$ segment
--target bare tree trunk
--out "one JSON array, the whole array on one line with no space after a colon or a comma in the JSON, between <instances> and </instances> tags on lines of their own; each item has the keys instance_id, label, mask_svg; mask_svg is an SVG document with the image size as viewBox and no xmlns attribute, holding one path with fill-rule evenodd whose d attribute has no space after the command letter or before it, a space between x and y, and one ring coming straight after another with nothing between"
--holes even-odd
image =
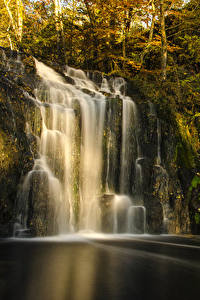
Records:
<instances>
[{"instance_id":1,"label":"bare tree trunk","mask_svg":"<svg viewBox=\"0 0 200 300\"><path fill-rule=\"evenodd\" d=\"M128 40L128 35L130 28L133 11L133 8L131 7L127 10L129 11L125 11L125 20L123 26L123 33L122 50L122 55L124 59L123 64L123 69L125 65L125 64L127 44Z\"/></svg>"},{"instance_id":2,"label":"bare tree trunk","mask_svg":"<svg viewBox=\"0 0 200 300\"><path fill-rule=\"evenodd\" d=\"M94 61L97 60L98 56L98 41L97 41L95 32L96 24L95 17L93 12L91 8L90 10L90 5L89 5L87 0L84 0L85 8L86 6L88 16L90 21L91 27L90 26L91 34L92 38L93 36L93 44L94 48L93 55Z\"/></svg>"},{"instance_id":3,"label":"bare tree trunk","mask_svg":"<svg viewBox=\"0 0 200 300\"><path fill-rule=\"evenodd\" d=\"M124 59L122 62L122 67L124 70L125 66L126 52L126 32L127 31L123 30L123 34L122 49L122 56Z\"/></svg>"},{"instance_id":4,"label":"bare tree trunk","mask_svg":"<svg viewBox=\"0 0 200 300\"><path fill-rule=\"evenodd\" d=\"M144 49L141 55L141 61L140 59L141 65L141 66L143 65L144 57L147 52L148 52L148 48L149 48L151 43L153 39L154 28L155 26L156 11L155 4L155 0L151 0L152 10L152 18L150 30L149 34L148 43Z\"/></svg>"},{"instance_id":5,"label":"bare tree trunk","mask_svg":"<svg viewBox=\"0 0 200 300\"><path fill-rule=\"evenodd\" d=\"M10 8L10 0L4 0L4 2L10 21L10 25L8 28L9 31L10 27L12 28L14 33L18 48L21 42L22 38L23 30L23 4L22 0L16 0L16 14L17 18L14 18L13 14ZM13 48L13 44L10 36L8 32L9 38L8 36L10 44Z\"/></svg>"},{"instance_id":6,"label":"bare tree trunk","mask_svg":"<svg viewBox=\"0 0 200 300\"><path fill-rule=\"evenodd\" d=\"M13 50L13 46L11 38L9 32L10 28L10 24L7 29L7 35L10 46L11 50Z\"/></svg>"},{"instance_id":7,"label":"bare tree trunk","mask_svg":"<svg viewBox=\"0 0 200 300\"><path fill-rule=\"evenodd\" d=\"M57 35L57 42L58 52L60 56L61 54L62 59L66 64L66 56L64 34L63 28L62 13L62 9L61 5L60 0L54 0L54 7L55 19L55 23Z\"/></svg>"},{"instance_id":8,"label":"bare tree trunk","mask_svg":"<svg viewBox=\"0 0 200 300\"><path fill-rule=\"evenodd\" d=\"M124 37L123 36L122 49L122 53L124 60L126 57L126 42L125 33L123 33Z\"/></svg>"},{"instance_id":9,"label":"bare tree trunk","mask_svg":"<svg viewBox=\"0 0 200 300\"><path fill-rule=\"evenodd\" d=\"M62 10L60 0L54 0L55 13L56 21L56 30L59 31L63 30L63 24L61 16L62 16Z\"/></svg>"},{"instance_id":10,"label":"bare tree trunk","mask_svg":"<svg viewBox=\"0 0 200 300\"><path fill-rule=\"evenodd\" d=\"M23 31L23 9L24 9L22 0L17 0L17 33L20 44L21 43Z\"/></svg>"},{"instance_id":11,"label":"bare tree trunk","mask_svg":"<svg viewBox=\"0 0 200 300\"><path fill-rule=\"evenodd\" d=\"M164 6L165 2L164 0L160 0L160 17L161 35L161 44L162 42L161 49L161 62L162 80L164 81L166 80L166 76L167 58L167 40L165 26L165 10Z\"/></svg>"},{"instance_id":12,"label":"bare tree trunk","mask_svg":"<svg viewBox=\"0 0 200 300\"><path fill-rule=\"evenodd\" d=\"M148 43L151 43L153 39L153 35L154 31L155 21L156 13L155 4L154 0L151 1L152 5L152 20L150 30L149 36Z\"/></svg>"},{"instance_id":13,"label":"bare tree trunk","mask_svg":"<svg viewBox=\"0 0 200 300\"><path fill-rule=\"evenodd\" d=\"M4 0L5 8L6 6L7 12L8 14L10 19L10 23L14 31L15 35L16 35L16 27L14 19L11 11L9 5L10 1L8 0Z\"/></svg>"}]
</instances>

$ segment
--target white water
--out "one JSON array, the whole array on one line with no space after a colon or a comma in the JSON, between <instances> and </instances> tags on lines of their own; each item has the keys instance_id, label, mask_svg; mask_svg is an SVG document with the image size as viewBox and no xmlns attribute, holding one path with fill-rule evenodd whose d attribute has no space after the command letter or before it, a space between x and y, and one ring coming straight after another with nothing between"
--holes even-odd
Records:
<instances>
[{"instance_id":1,"label":"white water","mask_svg":"<svg viewBox=\"0 0 200 300\"><path fill-rule=\"evenodd\" d=\"M109 184L110 164L112 157L112 137L116 135L110 128L108 136L105 138L105 124L107 99L100 91L111 93L113 98L119 97L123 103L122 126L122 139L120 177L120 192L126 195L116 195L112 204L113 224L113 232L130 232L133 215L128 211L134 204L128 194L128 188L126 184L132 181L132 171L134 167L131 161L136 161L136 179L141 185L141 166L137 164L138 150L135 158L132 157L133 142L137 143L135 148L139 149L137 138L131 140L130 137L133 132L137 122L137 111L135 103L129 97L125 96L125 81L121 78L113 79L110 83L104 78L102 82L102 86L98 89L96 85L88 79L83 71L67 67L65 75L73 79L74 85L70 84L60 75L42 63L36 60L37 73L41 78L41 83L35 92L36 100L40 108L42 119L42 129L38 144L39 150L39 157L35 161L33 169L28 174L24 182L21 197L24 207L24 214L23 223L25 228L28 220L30 201L33 207L33 212L37 213L39 201L42 208L46 205L47 221L50 233L64 233L78 231L76 230L101 232L101 212L99 202L99 197L105 191L110 192ZM107 139L107 161L103 165L103 139ZM102 176L103 166L106 170L105 187L103 187ZM110 107L109 117L112 123L112 112Z\"/></svg>"},{"instance_id":2,"label":"white water","mask_svg":"<svg viewBox=\"0 0 200 300\"><path fill-rule=\"evenodd\" d=\"M146 210L144 206L139 206L133 205L131 200L130 197L123 195L115 195L113 203L113 232L116 233L143 233L141 234L145 233L146 229Z\"/></svg>"},{"instance_id":3,"label":"white water","mask_svg":"<svg viewBox=\"0 0 200 300\"><path fill-rule=\"evenodd\" d=\"M128 187L126 186L130 183L131 179L131 174L130 161L135 158L132 156L134 155L132 150L131 147L132 146L130 142L131 137L134 133L134 128L137 122L137 111L135 103L128 97L123 97L123 109L122 130L122 145L121 160L121 164L120 185L120 193L124 193L128 192Z\"/></svg>"},{"instance_id":4,"label":"white water","mask_svg":"<svg viewBox=\"0 0 200 300\"><path fill-rule=\"evenodd\" d=\"M127 217L128 221L128 225L127 232L130 233L134 232L137 233L145 233L146 231L146 210L144 206L130 206L128 210L128 215Z\"/></svg>"},{"instance_id":5,"label":"white water","mask_svg":"<svg viewBox=\"0 0 200 300\"><path fill-rule=\"evenodd\" d=\"M128 210L132 203L129 197L124 195L116 195L114 198L113 204L114 220L113 225L113 229L114 233L118 233L121 229L122 232L127 232L127 228L128 224L127 214Z\"/></svg>"}]
</instances>

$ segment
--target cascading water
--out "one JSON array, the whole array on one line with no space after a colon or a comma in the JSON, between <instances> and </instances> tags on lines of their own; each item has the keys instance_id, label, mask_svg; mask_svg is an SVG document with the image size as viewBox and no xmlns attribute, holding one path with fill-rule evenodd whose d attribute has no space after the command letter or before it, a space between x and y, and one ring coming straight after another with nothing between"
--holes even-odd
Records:
<instances>
[{"instance_id":1,"label":"cascading water","mask_svg":"<svg viewBox=\"0 0 200 300\"><path fill-rule=\"evenodd\" d=\"M123 232L128 232L129 222L128 213L129 207L130 207L132 203L129 197L128 196L120 195L122 196L116 195L114 201L113 205L114 215L114 223L113 229L114 233Z\"/></svg>"},{"instance_id":2,"label":"cascading water","mask_svg":"<svg viewBox=\"0 0 200 300\"><path fill-rule=\"evenodd\" d=\"M136 106L132 99L125 95L125 81L121 78L108 80L104 77L100 88L88 79L83 71L67 67L63 77L42 63L36 60L37 73L41 78L41 82L35 93L36 98L35 102L40 109L42 120L42 126L41 135L38 139L38 156L35 160L34 166L25 179L20 197L23 208L21 212L23 226L29 225L35 222L35 215L41 215L46 217L45 222L37 219L37 227L46 225L46 234L71 232L83 230L101 231L102 208L99 200L104 193L114 193L118 190L121 195L114 195L111 206L110 216L113 220L113 232L134 232L134 224L135 213L133 207L139 204L129 197L133 192L133 185L138 191L138 185L142 185L142 171L138 161L140 154L136 129L138 120ZM113 182L114 175L118 179L118 184ZM144 227L145 220L144 213L141 219ZM121 105L122 115L118 114L120 105ZM120 165L117 170L116 164ZM116 116L113 122L113 115Z\"/></svg>"},{"instance_id":3,"label":"cascading water","mask_svg":"<svg viewBox=\"0 0 200 300\"><path fill-rule=\"evenodd\" d=\"M139 233L145 233L146 229L146 210L144 206L133 206L133 205L129 207L128 212L128 219L129 221L127 225L128 226L127 231L127 232L132 233L130 232Z\"/></svg>"},{"instance_id":4,"label":"cascading water","mask_svg":"<svg viewBox=\"0 0 200 300\"><path fill-rule=\"evenodd\" d=\"M132 178L133 174L133 170L131 170L130 165L132 165L134 160L134 156L133 149L134 144L132 139L135 125L136 121L137 112L135 103L128 97L123 97L123 108L122 129L122 141L121 162L120 187L120 193L125 194L129 193L131 188L130 186L131 182L133 182Z\"/></svg>"}]
</instances>

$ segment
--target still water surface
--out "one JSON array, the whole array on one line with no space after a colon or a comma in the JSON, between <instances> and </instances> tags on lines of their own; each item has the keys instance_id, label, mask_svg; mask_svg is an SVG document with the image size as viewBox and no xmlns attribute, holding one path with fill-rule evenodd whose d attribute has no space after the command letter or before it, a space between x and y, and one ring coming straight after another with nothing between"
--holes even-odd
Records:
<instances>
[{"instance_id":1,"label":"still water surface","mask_svg":"<svg viewBox=\"0 0 200 300\"><path fill-rule=\"evenodd\" d=\"M71 236L67 238L62 237L53 239L4 240L0 245L0 300L7 300L116 300L120 299L132 300L155 299L186 300L198 298L200 294L200 242L189 239L173 237L153 237L116 236L115 238L98 236L92 238Z\"/></svg>"}]
</instances>

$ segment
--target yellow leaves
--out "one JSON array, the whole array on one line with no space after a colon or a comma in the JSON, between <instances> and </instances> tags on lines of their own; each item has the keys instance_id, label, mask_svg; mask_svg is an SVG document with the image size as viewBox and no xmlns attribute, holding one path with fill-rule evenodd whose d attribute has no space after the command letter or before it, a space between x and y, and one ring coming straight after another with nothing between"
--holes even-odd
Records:
<instances>
[{"instance_id":1,"label":"yellow leaves","mask_svg":"<svg viewBox=\"0 0 200 300\"><path fill-rule=\"evenodd\" d=\"M112 55L110 56L114 63L117 64L124 64L124 67L130 68L133 70L131 71L136 71L140 70L141 66L141 64L129 58L125 58L121 56L116 56Z\"/></svg>"},{"instance_id":2,"label":"yellow leaves","mask_svg":"<svg viewBox=\"0 0 200 300\"><path fill-rule=\"evenodd\" d=\"M172 45L168 44L167 46L167 50L171 53L173 53L173 52L181 50L182 48L176 45Z\"/></svg>"},{"instance_id":3,"label":"yellow leaves","mask_svg":"<svg viewBox=\"0 0 200 300\"><path fill-rule=\"evenodd\" d=\"M177 17L177 18L182 16L182 11L172 10L171 10L167 12L167 15L173 15Z\"/></svg>"},{"instance_id":4,"label":"yellow leaves","mask_svg":"<svg viewBox=\"0 0 200 300\"><path fill-rule=\"evenodd\" d=\"M140 70L141 66L141 64L130 59L129 59L125 62L133 68L137 70Z\"/></svg>"}]
</instances>

